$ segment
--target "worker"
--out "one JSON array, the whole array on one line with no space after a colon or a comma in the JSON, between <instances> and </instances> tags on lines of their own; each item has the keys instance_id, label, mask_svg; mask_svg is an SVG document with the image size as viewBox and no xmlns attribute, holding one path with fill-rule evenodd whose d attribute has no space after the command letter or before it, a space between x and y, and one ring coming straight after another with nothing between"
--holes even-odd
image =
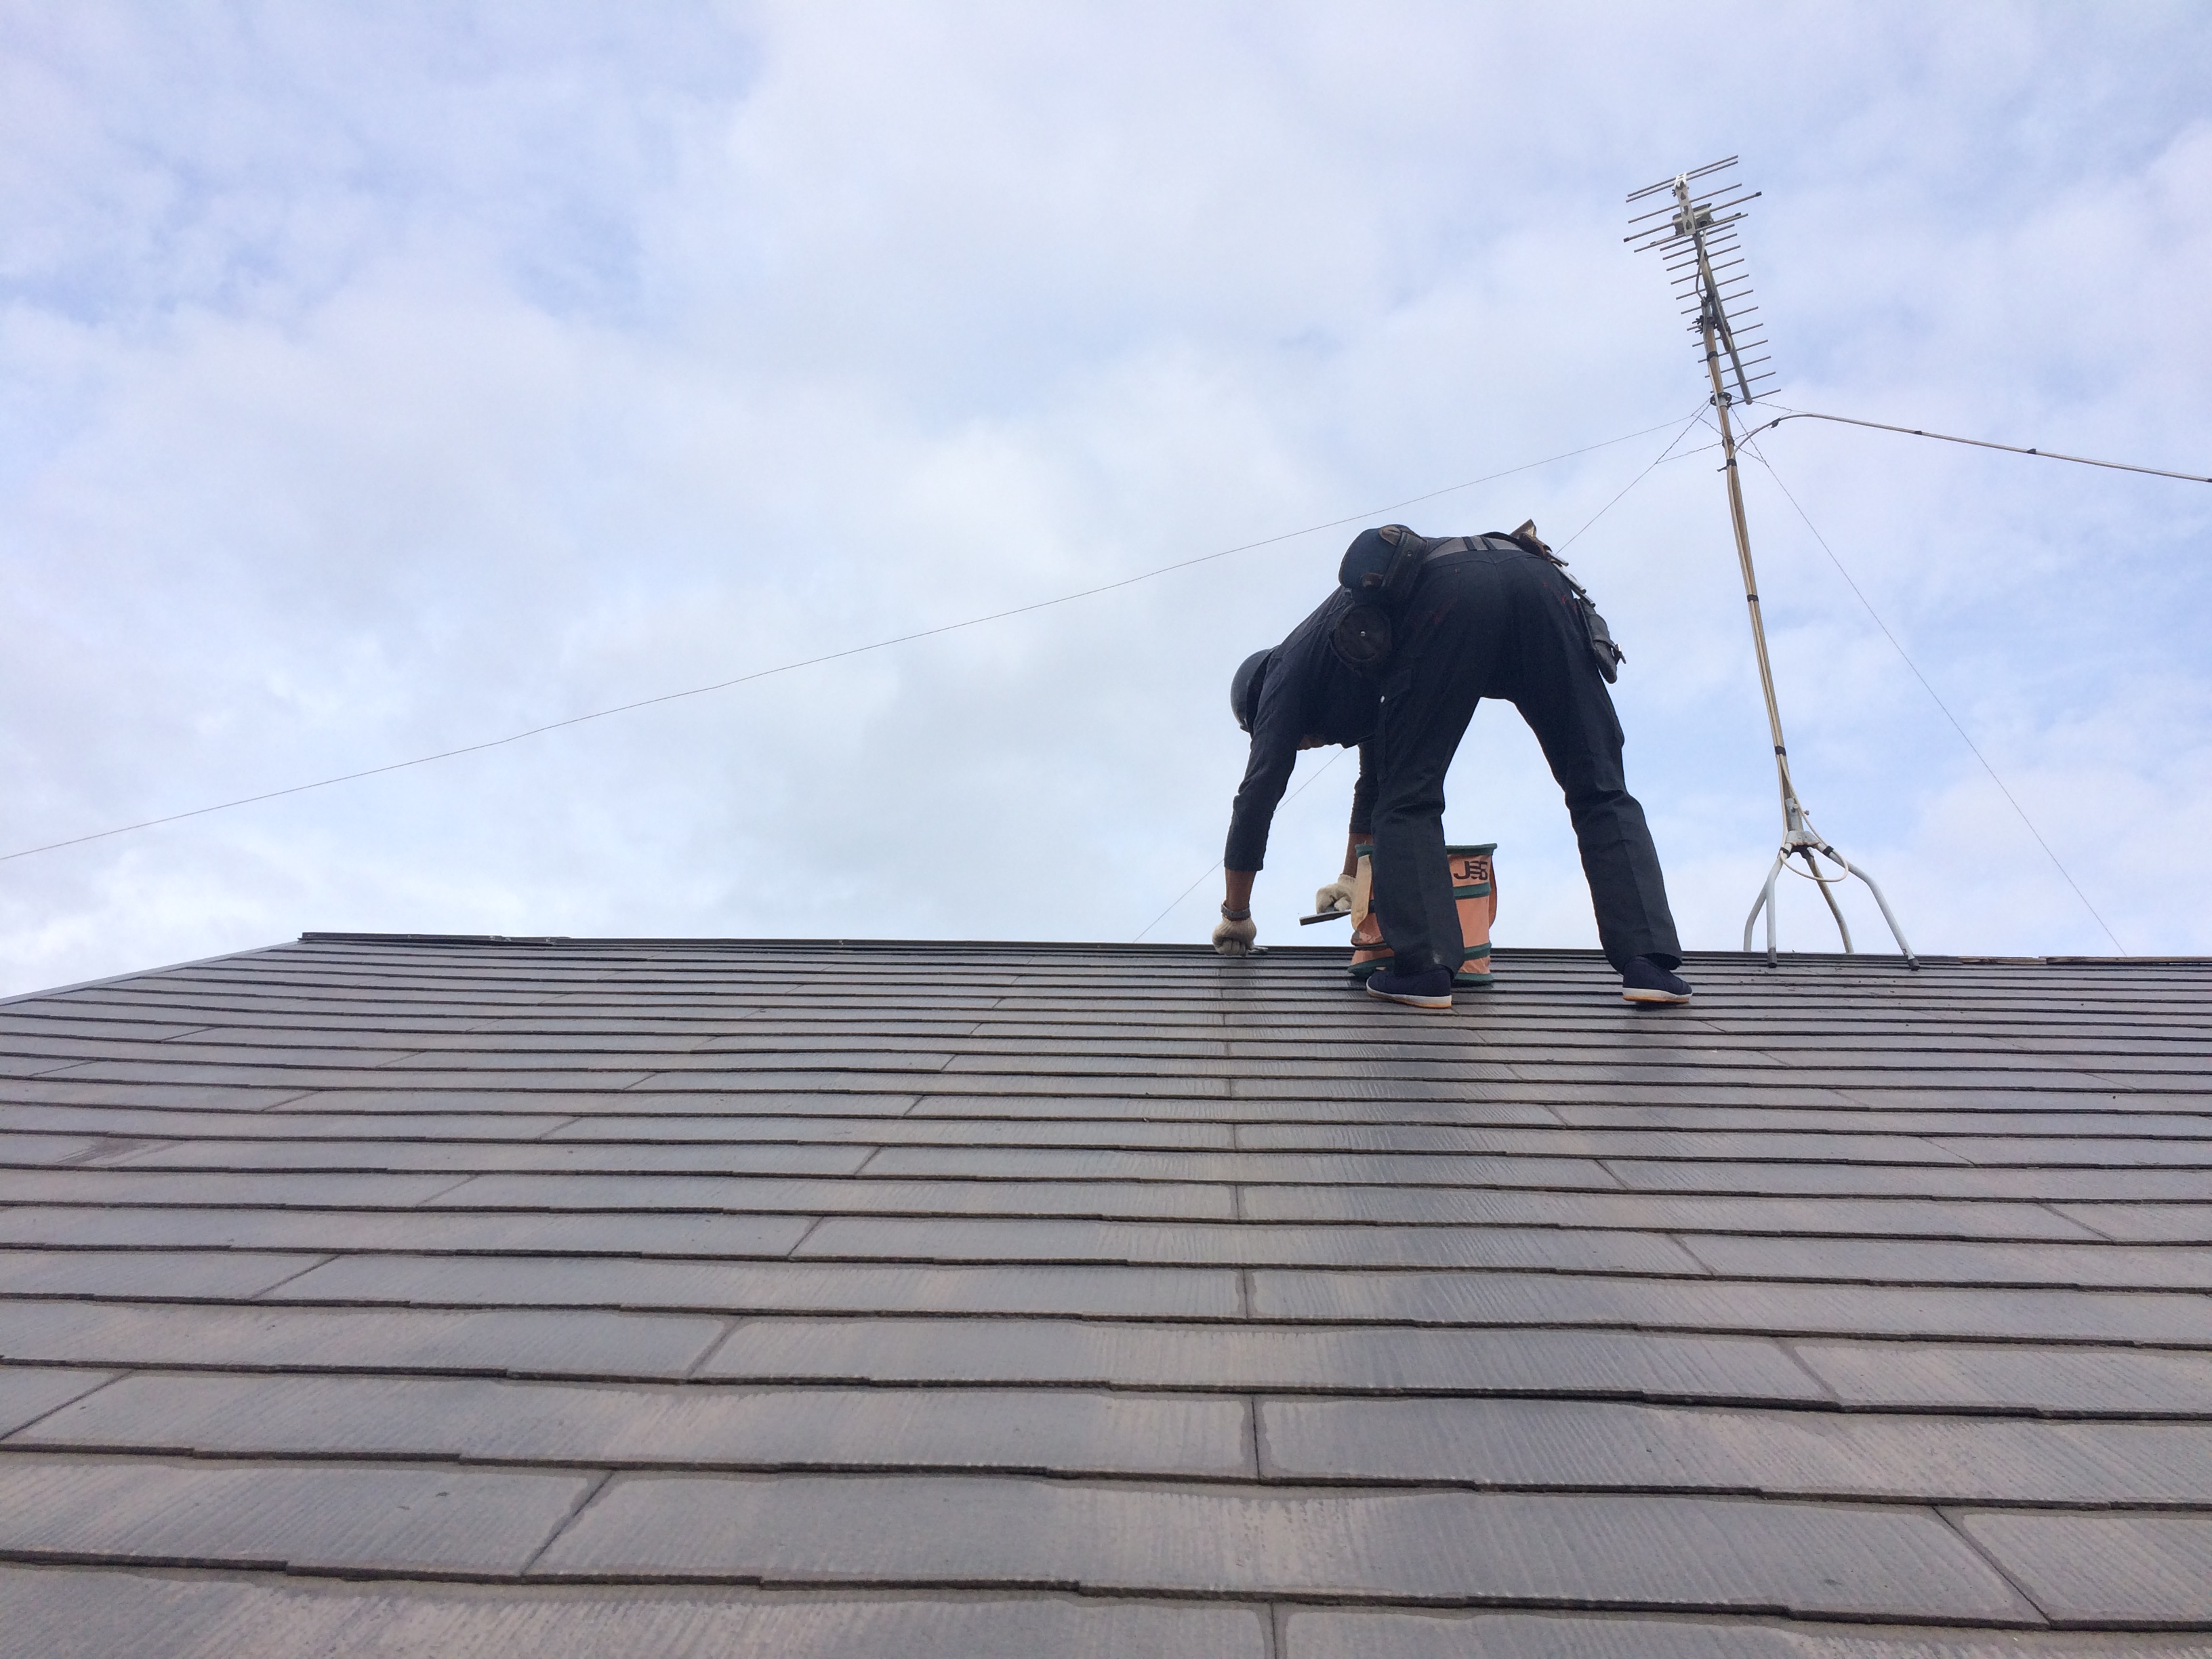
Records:
<instances>
[{"instance_id":1,"label":"worker","mask_svg":"<svg viewBox=\"0 0 2212 1659\"><path fill-rule=\"evenodd\" d=\"M1361 599L1341 585L1276 648L1248 657L1232 678L1231 707L1250 740L1249 766L1235 801L1224 854L1225 896L1212 942L1222 955L1245 955L1257 939L1249 899L1273 818L1300 750L1331 743L1360 749L1346 868L1354 869L1353 844L1373 842L1373 899L1393 959L1364 981L1370 994L1417 1008L1448 1008L1462 944L1444 851L1443 780L1479 700L1486 696L1513 702L1533 731L1565 795L1589 886L1601 945L1631 1003L1680 1004L1691 999L1656 849L1641 806L1625 787L1621 731L1584 616L1586 599L1529 526L1515 533L1430 541L1398 525L1363 531L1346 552L1346 571L1410 547L1419 556L1410 590L1391 617L1389 654L1378 665L1355 669L1345 659L1342 625ZM1325 909L1346 890L1334 883L1316 897Z\"/></svg>"}]
</instances>

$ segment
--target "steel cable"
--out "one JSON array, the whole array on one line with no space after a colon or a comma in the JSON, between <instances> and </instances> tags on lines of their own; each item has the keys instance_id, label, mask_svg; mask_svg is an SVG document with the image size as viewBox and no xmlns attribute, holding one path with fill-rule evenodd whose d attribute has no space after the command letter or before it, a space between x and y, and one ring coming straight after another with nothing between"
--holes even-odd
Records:
<instances>
[{"instance_id":1,"label":"steel cable","mask_svg":"<svg viewBox=\"0 0 2212 1659\"><path fill-rule=\"evenodd\" d=\"M1882 634L1969 749L2057 871L2122 957L2129 952L1976 743L1872 605L1771 464L1749 439L1741 446L1767 472Z\"/></svg>"},{"instance_id":2,"label":"steel cable","mask_svg":"<svg viewBox=\"0 0 2212 1659\"><path fill-rule=\"evenodd\" d=\"M1040 601L779 665L708 684L640 699L545 723L494 738L107 829L0 854L4 862L489 750L564 728L653 706L720 691L761 679L1069 604L1226 557L1353 523L1662 430L1671 421L1374 508L1156 568L1129 577Z\"/></svg>"}]
</instances>

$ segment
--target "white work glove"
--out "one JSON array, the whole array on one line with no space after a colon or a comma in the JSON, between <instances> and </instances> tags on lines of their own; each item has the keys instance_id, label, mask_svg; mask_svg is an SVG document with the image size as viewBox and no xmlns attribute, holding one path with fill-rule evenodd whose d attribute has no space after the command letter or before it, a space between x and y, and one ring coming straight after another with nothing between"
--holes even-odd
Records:
<instances>
[{"instance_id":1,"label":"white work glove","mask_svg":"<svg viewBox=\"0 0 2212 1659\"><path fill-rule=\"evenodd\" d=\"M1224 917L1218 923L1212 934L1212 943L1217 952L1225 957L1242 957L1251 953L1256 936L1256 923L1249 917L1233 921Z\"/></svg>"},{"instance_id":2,"label":"white work glove","mask_svg":"<svg viewBox=\"0 0 2212 1659\"><path fill-rule=\"evenodd\" d=\"M1354 907L1354 881L1351 876L1341 876L1317 890L1315 898L1315 914L1350 913Z\"/></svg>"}]
</instances>

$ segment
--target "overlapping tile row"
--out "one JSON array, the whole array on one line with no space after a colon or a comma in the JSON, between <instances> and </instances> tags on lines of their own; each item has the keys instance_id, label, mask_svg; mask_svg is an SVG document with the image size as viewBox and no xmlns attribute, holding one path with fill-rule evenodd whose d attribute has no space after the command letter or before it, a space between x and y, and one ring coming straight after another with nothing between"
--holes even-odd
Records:
<instances>
[{"instance_id":1,"label":"overlapping tile row","mask_svg":"<svg viewBox=\"0 0 2212 1659\"><path fill-rule=\"evenodd\" d=\"M1193 948L309 938L295 945L0 1005L0 1654L96 1607L108 1650L247 1653L333 1645L551 1653L760 1645L824 1653L1662 1654L2211 1653L2212 1546L2212 963L2017 962L1697 958L1690 1009L1630 1011L1590 954L1501 951L1499 988L1438 1017L1382 1008L1347 991L1334 952L1285 949L1233 964Z\"/></svg>"}]
</instances>

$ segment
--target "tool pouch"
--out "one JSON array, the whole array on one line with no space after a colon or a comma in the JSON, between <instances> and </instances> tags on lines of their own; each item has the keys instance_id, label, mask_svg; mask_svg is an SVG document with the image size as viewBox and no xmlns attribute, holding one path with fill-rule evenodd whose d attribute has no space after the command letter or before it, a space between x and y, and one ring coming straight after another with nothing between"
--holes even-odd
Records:
<instances>
[{"instance_id":1,"label":"tool pouch","mask_svg":"<svg viewBox=\"0 0 2212 1659\"><path fill-rule=\"evenodd\" d=\"M1400 524L1362 532L1350 545L1340 567L1340 584L1355 600L1340 617L1331 633L1331 648L1346 666L1360 674L1371 674L1389 660L1395 648L1393 615L1410 594L1433 544Z\"/></svg>"},{"instance_id":2,"label":"tool pouch","mask_svg":"<svg viewBox=\"0 0 2212 1659\"><path fill-rule=\"evenodd\" d=\"M1619 665L1625 660L1625 652L1611 637L1607 623L1585 591L1574 584L1592 653L1601 675L1609 684L1617 681Z\"/></svg>"},{"instance_id":3,"label":"tool pouch","mask_svg":"<svg viewBox=\"0 0 2212 1659\"><path fill-rule=\"evenodd\" d=\"M1379 605L1358 602L1347 608L1339 618L1330 635L1331 649L1344 665L1359 675L1372 675L1387 663L1395 650L1395 638L1389 612Z\"/></svg>"}]
</instances>

